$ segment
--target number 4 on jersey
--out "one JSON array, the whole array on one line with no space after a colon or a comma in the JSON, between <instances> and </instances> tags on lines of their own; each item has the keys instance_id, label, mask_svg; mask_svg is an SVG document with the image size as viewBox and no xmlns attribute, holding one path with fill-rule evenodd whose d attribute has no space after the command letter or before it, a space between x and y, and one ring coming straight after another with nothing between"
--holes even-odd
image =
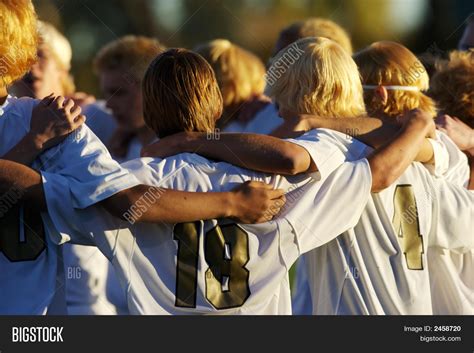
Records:
<instances>
[{"instance_id":1,"label":"number 4 on jersey","mask_svg":"<svg viewBox=\"0 0 474 353\"><path fill-rule=\"evenodd\" d=\"M401 243L401 247L405 255L407 267L411 270L423 270L423 238L420 233L418 213L412 185L397 185L394 196L394 216L392 222L396 233Z\"/></svg>"}]
</instances>

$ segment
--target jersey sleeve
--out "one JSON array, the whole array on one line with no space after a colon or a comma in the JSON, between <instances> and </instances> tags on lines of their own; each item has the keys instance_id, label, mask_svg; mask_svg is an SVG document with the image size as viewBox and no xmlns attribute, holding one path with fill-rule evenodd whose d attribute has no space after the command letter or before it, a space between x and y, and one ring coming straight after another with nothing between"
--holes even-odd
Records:
<instances>
[{"instance_id":1,"label":"jersey sleeve","mask_svg":"<svg viewBox=\"0 0 474 353\"><path fill-rule=\"evenodd\" d=\"M88 237L87 233L83 228L74 204L73 198L67 178L61 175L45 172L41 173L42 178L44 193L48 211L48 215L56 232L51 232L52 241L57 244L61 244L67 242L84 245L94 245L92 238Z\"/></svg>"},{"instance_id":2,"label":"jersey sleeve","mask_svg":"<svg viewBox=\"0 0 474 353\"><path fill-rule=\"evenodd\" d=\"M79 208L85 208L109 197L121 191L140 184L137 179L112 158L106 148L87 126L83 126L68 137L64 142L41 155L39 161L36 161L34 167L47 172L57 174L67 179L74 207ZM46 189L48 184L44 184Z\"/></svg>"},{"instance_id":3,"label":"jersey sleeve","mask_svg":"<svg viewBox=\"0 0 474 353\"><path fill-rule=\"evenodd\" d=\"M299 192L300 196L297 203L284 216L291 225L294 231L300 255L324 244L332 240L342 233L356 225L370 197L372 181L369 162L366 158L353 162L345 162L325 179L318 182L316 181L303 187ZM292 200L287 197L287 203Z\"/></svg>"},{"instance_id":4,"label":"jersey sleeve","mask_svg":"<svg viewBox=\"0 0 474 353\"><path fill-rule=\"evenodd\" d=\"M366 145L348 135L343 134L338 132L326 129L314 129L295 139L287 139L288 142L294 143L306 149L317 167L318 171L311 176L317 180L323 180L346 161L351 161L359 159L368 154L371 149Z\"/></svg>"},{"instance_id":5,"label":"jersey sleeve","mask_svg":"<svg viewBox=\"0 0 474 353\"><path fill-rule=\"evenodd\" d=\"M434 209L435 215L433 223L434 227L429 239L429 245L455 251L460 253L464 253L474 249L474 192L468 190L463 187L454 184L442 179L436 179L433 184L432 193L435 199L435 207Z\"/></svg>"},{"instance_id":6,"label":"jersey sleeve","mask_svg":"<svg viewBox=\"0 0 474 353\"><path fill-rule=\"evenodd\" d=\"M433 139L429 138L428 140L433 149L434 159L434 164L427 163L423 164L428 171L435 176L441 177L448 171L449 167L449 155L448 151L445 146L439 138Z\"/></svg>"},{"instance_id":7,"label":"jersey sleeve","mask_svg":"<svg viewBox=\"0 0 474 353\"><path fill-rule=\"evenodd\" d=\"M447 134L437 131L436 133L437 137L433 144L439 147L434 148L435 154L435 161L436 165L440 164L440 167L436 166L436 171L435 176L441 177L454 184L465 187L469 184L470 172L467 156L460 150ZM445 161L439 161L442 157Z\"/></svg>"}]
</instances>

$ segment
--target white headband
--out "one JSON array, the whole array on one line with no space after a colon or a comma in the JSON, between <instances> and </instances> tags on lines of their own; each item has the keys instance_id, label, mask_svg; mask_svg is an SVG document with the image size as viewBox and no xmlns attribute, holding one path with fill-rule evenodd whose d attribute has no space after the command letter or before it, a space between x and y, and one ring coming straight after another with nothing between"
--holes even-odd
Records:
<instances>
[{"instance_id":1,"label":"white headband","mask_svg":"<svg viewBox=\"0 0 474 353\"><path fill-rule=\"evenodd\" d=\"M385 87L385 89L390 90L412 91L419 91L421 90L417 87L413 86L409 86L391 85L363 85L363 88L366 89L375 89L379 87Z\"/></svg>"}]
</instances>

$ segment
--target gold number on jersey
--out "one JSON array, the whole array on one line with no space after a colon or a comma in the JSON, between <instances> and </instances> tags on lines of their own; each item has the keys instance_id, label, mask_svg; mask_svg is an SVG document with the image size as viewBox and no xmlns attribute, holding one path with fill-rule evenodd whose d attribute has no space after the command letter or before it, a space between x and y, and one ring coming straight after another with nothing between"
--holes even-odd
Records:
<instances>
[{"instance_id":1,"label":"gold number on jersey","mask_svg":"<svg viewBox=\"0 0 474 353\"><path fill-rule=\"evenodd\" d=\"M40 213L35 212L19 206L15 206L5 214L0 220L0 249L10 262L29 261L35 260L46 248L45 241L45 233L43 224Z\"/></svg>"},{"instance_id":2,"label":"gold number on jersey","mask_svg":"<svg viewBox=\"0 0 474 353\"><path fill-rule=\"evenodd\" d=\"M407 267L411 270L423 270L423 238L420 233L418 213L412 185L397 185L394 196L394 216L392 222L396 233L398 237L403 251L405 255Z\"/></svg>"},{"instance_id":3,"label":"gold number on jersey","mask_svg":"<svg viewBox=\"0 0 474 353\"><path fill-rule=\"evenodd\" d=\"M198 267L199 233L200 222L178 223L174 229L174 238L178 243L178 248L176 278L176 297L175 306L192 308L196 307L197 265Z\"/></svg>"},{"instance_id":4,"label":"gold number on jersey","mask_svg":"<svg viewBox=\"0 0 474 353\"><path fill-rule=\"evenodd\" d=\"M242 306L250 295L249 283L249 271L244 267L249 260L248 237L247 233L236 224L231 224L220 226L218 225L206 234L205 243L205 258L210 268L206 272L206 297L213 306L217 309L223 309Z\"/></svg>"},{"instance_id":5,"label":"gold number on jersey","mask_svg":"<svg viewBox=\"0 0 474 353\"><path fill-rule=\"evenodd\" d=\"M206 291L206 299L217 309L225 309L242 306L250 295L249 283L249 272L245 267L249 259L248 234L236 224L218 225L205 234L204 256L209 268L205 271ZM175 307L196 308L196 303L197 272L199 256L199 230L201 226L199 222L177 224L174 229L174 240L178 241L176 292Z\"/></svg>"}]
</instances>

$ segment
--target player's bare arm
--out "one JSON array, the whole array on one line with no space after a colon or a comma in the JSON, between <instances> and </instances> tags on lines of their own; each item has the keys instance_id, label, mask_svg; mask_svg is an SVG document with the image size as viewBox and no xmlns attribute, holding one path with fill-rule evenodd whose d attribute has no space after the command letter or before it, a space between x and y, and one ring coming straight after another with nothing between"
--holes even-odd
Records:
<instances>
[{"instance_id":1,"label":"player's bare arm","mask_svg":"<svg viewBox=\"0 0 474 353\"><path fill-rule=\"evenodd\" d=\"M278 213L285 202L284 190L273 190L271 185L253 181L244 183L230 192L187 192L141 185L121 192L103 201L102 204L112 215L131 221L123 217L130 208L137 204L146 193L158 196L155 203L149 207L143 215L132 221L177 223L220 218L232 218L242 223L259 223L269 221Z\"/></svg>"},{"instance_id":2,"label":"player's bare arm","mask_svg":"<svg viewBox=\"0 0 474 353\"><path fill-rule=\"evenodd\" d=\"M8 160L4 160L0 159L0 195L6 195L13 192L16 196L17 202L27 202L28 206L33 209L42 212L47 210L42 183L41 176L38 172L27 166Z\"/></svg>"},{"instance_id":3,"label":"player's bare arm","mask_svg":"<svg viewBox=\"0 0 474 353\"><path fill-rule=\"evenodd\" d=\"M101 202L105 209L113 215L124 220L128 220L125 215L146 193L155 195L156 202L151 205L141 216L133 221L140 222L167 222L171 223L188 222L197 220L223 218L232 218L244 223L258 223L271 220L279 211L285 202L284 190L273 190L271 186L258 182L247 182L229 192L217 192L213 193L187 192L140 185L120 192ZM24 202L27 207L43 212L47 210L41 176L37 171L18 163L6 160L0 160L0 193L4 194L14 189L19 202Z\"/></svg>"},{"instance_id":4,"label":"player's bare arm","mask_svg":"<svg viewBox=\"0 0 474 353\"><path fill-rule=\"evenodd\" d=\"M211 159L220 160L248 169L285 175L293 175L301 173L317 171L317 167L313 162L308 152L302 147L275 137L257 134L221 133L218 139L209 138L208 134L197 132L184 132L166 137L142 149L142 156L163 158L185 152L197 153Z\"/></svg>"},{"instance_id":5,"label":"player's bare arm","mask_svg":"<svg viewBox=\"0 0 474 353\"><path fill-rule=\"evenodd\" d=\"M433 119L428 114L418 110L414 110L409 113L409 119L406 119L402 128L395 137L390 141L376 150L367 158L371 167L372 179L372 192L378 192L388 187L399 178L408 167L412 163L422 147L426 135L433 129L434 123Z\"/></svg>"},{"instance_id":6,"label":"player's bare arm","mask_svg":"<svg viewBox=\"0 0 474 353\"><path fill-rule=\"evenodd\" d=\"M21 163L25 165L29 165L44 151L60 143L70 134L84 124L86 119L84 115L81 115L81 108L75 104L73 100L66 100L61 96L54 97L50 95L42 100L33 110L31 119L30 130L21 141L1 158Z\"/></svg>"},{"instance_id":7,"label":"player's bare arm","mask_svg":"<svg viewBox=\"0 0 474 353\"><path fill-rule=\"evenodd\" d=\"M303 114L299 115L292 115L285 118L283 124L270 134L279 138L297 137L304 133L313 129L322 128L326 128L350 135L364 143L374 148L378 148L398 133L400 129L400 121L396 122L392 122L370 117L356 117L348 119L339 119L320 117L314 115ZM414 160L424 163L434 163L434 152L431 143L426 139L423 143L419 153ZM434 137L434 127L426 137L429 138Z\"/></svg>"}]
</instances>

